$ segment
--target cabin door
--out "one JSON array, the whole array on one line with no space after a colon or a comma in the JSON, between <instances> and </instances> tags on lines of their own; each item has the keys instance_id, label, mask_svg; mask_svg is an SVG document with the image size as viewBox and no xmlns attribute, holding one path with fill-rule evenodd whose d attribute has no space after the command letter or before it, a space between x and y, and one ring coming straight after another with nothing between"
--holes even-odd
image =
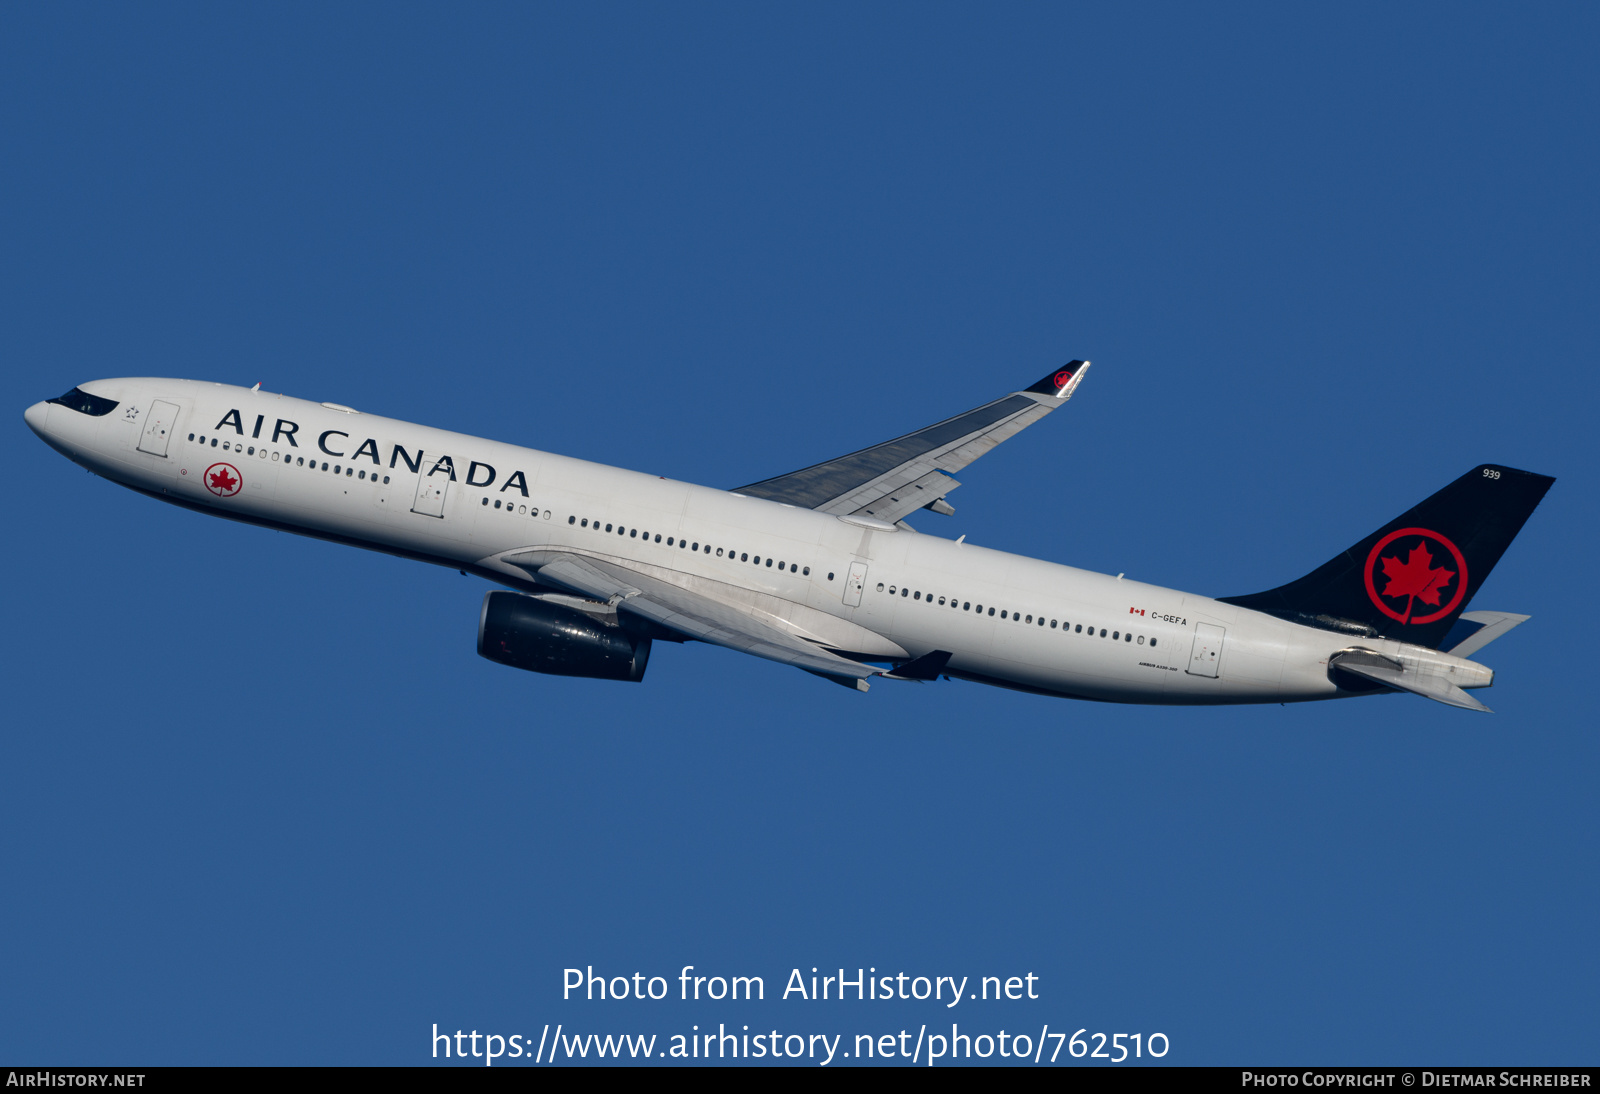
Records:
<instances>
[{"instance_id":1,"label":"cabin door","mask_svg":"<svg viewBox=\"0 0 1600 1094\"><path fill-rule=\"evenodd\" d=\"M451 466L447 463L439 474L433 474L442 460L436 460L424 465L425 469L419 479L412 512L424 515L442 518L448 489L452 475Z\"/></svg>"},{"instance_id":2,"label":"cabin door","mask_svg":"<svg viewBox=\"0 0 1600 1094\"><path fill-rule=\"evenodd\" d=\"M867 565L862 562L851 562L843 594L843 603L847 606L860 606L866 581Z\"/></svg>"},{"instance_id":3,"label":"cabin door","mask_svg":"<svg viewBox=\"0 0 1600 1094\"><path fill-rule=\"evenodd\" d=\"M169 442L180 408L169 402L154 400L146 416L146 421L137 446L139 451L163 457L167 455Z\"/></svg>"},{"instance_id":4,"label":"cabin door","mask_svg":"<svg viewBox=\"0 0 1600 1094\"><path fill-rule=\"evenodd\" d=\"M1190 662L1186 671L1193 675L1215 678L1219 676L1221 654L1225 636L1225 628L1202 622L1197 624Z\"/></svg>"}]
</instances>

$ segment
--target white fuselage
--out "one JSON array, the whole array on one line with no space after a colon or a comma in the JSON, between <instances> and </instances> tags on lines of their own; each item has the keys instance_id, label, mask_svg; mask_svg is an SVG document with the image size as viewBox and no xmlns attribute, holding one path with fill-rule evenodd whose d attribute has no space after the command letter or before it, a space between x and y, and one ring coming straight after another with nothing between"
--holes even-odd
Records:
<instances>
[{"instance_id":1,"label":"white fuselage","mask_svg":"<svg viewBox=\"0 0 1600 1094\"><path fill-rule=\"evenodd\" d=\"M96 381L82 389L118 402L116 410L99 418L47 403L28 409L28 425L69 458L115 482L213 513L469 570L524 590L536 587L525 569L501 560L549 551L618 562L783 622L791 631L863 660L899 660L949 650L948 674L1023 689L1099 700L1183 704L1286 702L1348 696L1329 681L1328 658L1351 645L1351 638L1198 596L866 521L840 517L281 395L204 382L143 378ZM1365 638L1361 646L1394 656L1419 650L1391 640Z\"/></svg>"}]
</instances>

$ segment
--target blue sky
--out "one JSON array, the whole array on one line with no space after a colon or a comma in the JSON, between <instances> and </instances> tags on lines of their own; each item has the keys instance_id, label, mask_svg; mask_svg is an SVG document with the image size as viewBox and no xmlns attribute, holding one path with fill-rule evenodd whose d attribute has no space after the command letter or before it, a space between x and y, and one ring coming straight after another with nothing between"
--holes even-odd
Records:
<instances>
[{"instance_id":1,"label":"blue sky","mask_svg":"<svg viewBox=\"0 0 1600 1094\"><path fill-rule=\"evenodd\" d=\"M541 1027L667 1035L722 1024L853 1035L931 1026L1165 1032L1178 1063L1596 1063L1600 989L1591 606L1595 601L1597 14L1590 6L815 6L11 5L0 12L0 306L11 475L0 773L0 1058L40 1063L427 1062L430 1026L537 1035ZM1473 605L1535 616L1480 656L1499 673L1484 717L1401 696L1291 708L1149 709L1048 700L965 684L877 684L866 697L719 648L659 645L642 686L518 674L474 655L480 580L167 508L83 473L25 430L23 408L96 376L174 375L248 384L716 486L754 482L925 424L1033 381L1070 356L1096 362L1072 405L963 473L954 517L917 517L924 531L1211 595L1251 592L1299 576L1482 460L1559 477ZM974 1009L773 999L793 967L963 976L1038 974L1040 999ZM749 1005L561 1001L563 967L673 977L684 966L766 979L769 1000Z\"/></svg>"}]
</instances>

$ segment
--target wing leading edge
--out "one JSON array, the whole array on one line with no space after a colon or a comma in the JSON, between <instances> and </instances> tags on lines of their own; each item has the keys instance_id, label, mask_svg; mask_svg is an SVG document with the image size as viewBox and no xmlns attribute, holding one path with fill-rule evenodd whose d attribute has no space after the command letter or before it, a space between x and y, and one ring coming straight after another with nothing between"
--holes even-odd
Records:
<instances>
[{"instance_id":1,"label":"wing leading edge","mask_svg":"<svg viewBox=\"0 0 1600 1094\"><path fill-rule=\"evenodd\" d=\"M732 492L834 514L868 516L894 523L922 507L948 515L955 511L944 498L961 483L950 476L1067 401L1087 372L1089 361L1074 360L1027 388L909 434L798 471L737 488Z\"/></svg>"}]
</instances>

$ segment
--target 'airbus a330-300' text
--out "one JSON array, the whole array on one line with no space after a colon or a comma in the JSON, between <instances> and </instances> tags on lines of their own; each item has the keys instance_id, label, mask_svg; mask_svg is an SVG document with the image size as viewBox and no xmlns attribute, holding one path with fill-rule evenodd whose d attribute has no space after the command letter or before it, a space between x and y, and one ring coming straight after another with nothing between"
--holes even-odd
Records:
<instances>
[{"instance_id":1,"label":"'airbus a330-300' text","mask_svg":"<svg viewBox=\"0 0 1600 1094\"><path fill-rule=\"evenodd\" d=\"M1482 464L1297 581L1264 592L1213 599L916 532L905 519L921 508L948 515L955 472L1067 402L1089 369L1075 360L1030 386L934 425L829 461L729 491L684 483L253 389L186 380L138 378L93 381L26 410L26 422L48 445L97 474L155 498L207 513L461 569L506 586L484 596L477 650L491 661L547 674L639 681L655 640L709 642L782 663L864 691L872 677L924 681L953 677L1060 697L1160 704L1280 703L1403 691L1462 708L1487 710L1469 691L1491 685L1494 673L1468 657L1528 617L1504 612L1464 610L1554 479L1501 466Z\"/></svg>"}]
</instances>

